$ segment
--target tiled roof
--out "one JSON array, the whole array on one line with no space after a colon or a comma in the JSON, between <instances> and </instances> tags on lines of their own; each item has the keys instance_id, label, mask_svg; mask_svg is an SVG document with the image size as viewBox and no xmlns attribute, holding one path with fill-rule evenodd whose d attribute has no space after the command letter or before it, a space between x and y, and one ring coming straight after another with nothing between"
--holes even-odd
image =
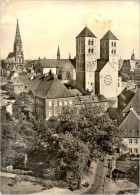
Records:
<instances>
[{"instance_id":1,"label":"tiled roof","mask_svg":"<svg viewBox=\"0 0 140 195\"><path fill-rule=\"evenodd\" d=\"M88 27L85 27L76 38L83 37L92 37L97 38L89 29Z\"/></svg>"},{"instance_id":2,"label":"tiled roof","mask_svg":"<svg viewBox=\"0 0 140 195\"><path fill-rule=\"evenodd\" d=\"M101 39L102 40L118 40L114 34L109 30Z\"/></svg>"},{"instance_id":3,"label":"tiled roof","mask_svg":"<svg viewBox=\"0 0 140 195\"><path fill-rule=\"evenodd\" d=\"M123 137L125 138L129 137L127 138L139 137L139 130L140 132L139 126L140 122L140 118L137 114L135 110L132 107L129 112L126 116L122 122L119 127L123 132Z\"/></svg>"},{"instance_id":4,"label":"tiled roof","mask_svg":"<svg viewBox=\"0 0 140 195\"><path fill-rule=\"evenodd\" d=\"M96 72L100 72L106 64L108 61L103 61L97 60L97 67Z\"/></svg>"},{"instance_id":5,"label":"tiled roof","mask_svg":"<svg viewBox=\"0 0 140 195\"><path fill-rule=\"evenodd\" d=\"M42 97L43 98L52 99L59 98L74 97L74 95L58 80L60 79L55 78L53 75L51 76L42 77L40 84L37 87L36 92L36 96Z\"/></svg>"},{"instance_id":6,"label":"tiled roof","mask_svg":"<svg viewBox=\"0 0 140 195\"><path fill-rule=\"evenodd\" d=\"M19 78L27 87L30 83L30 81L27 75L25 76L26 75L22 76L19 76Z\"/></svg>"}]
</instances>

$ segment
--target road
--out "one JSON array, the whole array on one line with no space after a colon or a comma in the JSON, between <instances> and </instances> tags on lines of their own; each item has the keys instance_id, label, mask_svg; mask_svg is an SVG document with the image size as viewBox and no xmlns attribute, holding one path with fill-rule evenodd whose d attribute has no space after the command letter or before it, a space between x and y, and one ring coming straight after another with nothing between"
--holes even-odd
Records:
<instances>
[{"instance_id":1,"label":"road","mask_svg":"<svg viewBox=\"0 0 140 195\"><path fill-rule=\"evenodd\" d=\"M100 160L99 159L95 175L95 181L93 185L91 185L91 186L87 192L83 194L105 194L105 184L104 186L105 182L105 179L107 171L107 160L105 157L104 162Z\"/></svg>"}]
</instances>

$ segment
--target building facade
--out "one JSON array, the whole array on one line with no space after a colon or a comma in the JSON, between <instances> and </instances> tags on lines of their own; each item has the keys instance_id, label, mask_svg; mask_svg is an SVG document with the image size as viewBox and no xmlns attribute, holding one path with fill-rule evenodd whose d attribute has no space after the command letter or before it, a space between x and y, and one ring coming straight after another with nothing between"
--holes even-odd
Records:
<instances>
[{"instance_id":1,"label":"building facade","mask_svg":"<svg viewBox=\"0 0 140 195\"><path fill-rule=\"evenodd\" d=\"M94 94L95 92L95 71L97 67L97 63L96 42L96 36L86 27L85 27L76 38L76 81L78 88L80 88L82 90L88 90L93 92Z\"/></svg>"}]
</instances>

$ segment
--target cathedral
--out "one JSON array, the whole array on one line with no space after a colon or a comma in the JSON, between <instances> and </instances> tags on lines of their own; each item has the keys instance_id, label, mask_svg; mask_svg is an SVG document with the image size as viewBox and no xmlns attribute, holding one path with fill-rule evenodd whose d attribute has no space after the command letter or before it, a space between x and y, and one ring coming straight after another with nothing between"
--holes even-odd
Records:
<instances>
[{"instance_id":1,"label":"cathedral","mask_svg":"<svg viewBox=\"0 0 140 195\"><path fill-rule=\"evenodd\" d=\"M100 94L104 95L108 99L116 101L118 89L118 60L119 50L118 46L119 46L118 40L114 34L109 30L100 40L100 59L101 60L97 59L97 50L96 39L97 37L92 33L88 27L85 27L76 38L76 81L78 88L91 91L94 95L98 95Z\"/></svg>"},{"instance_id":2,"label":"cathedral","mask_svg":"<svg viewBox=\"0 0 140 195\"><path fill-rule=\"evenodd\" d=\"M19 23L18 25L18 20L17 18L17 23L15 37L14 43L13 52L11 52L9 53L7 58L6 61L9 65L9 68L17 72L19 72L23 71L24 59L24 55L23 51L22 42L20 34Z\"/></svg>"}]
</instances>

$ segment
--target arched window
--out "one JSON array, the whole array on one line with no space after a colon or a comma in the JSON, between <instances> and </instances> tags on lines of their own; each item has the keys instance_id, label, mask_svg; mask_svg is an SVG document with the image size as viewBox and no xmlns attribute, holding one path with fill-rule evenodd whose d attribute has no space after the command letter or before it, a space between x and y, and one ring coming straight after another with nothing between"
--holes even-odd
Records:
<instances>
[{"instance_id":1,"label":"arched window","mask_svg":"<svg viewBox=\"0 0 140 195\"><path fill-rule=\"evenodd\" d=\"M113 55L113 48L111 52Z\"/></svg>"},{"instance_id":2,"label":"arched window","mask_svg":"<svg viewBox=\"0 0 140 195\"><path fill-rule=\"evenodd\" d=\"M88 41L88 45L90 45L90 38Z\"/></svg>"},{"instance_id":3,"label":"arched window","mask_svg":"<svg viewBox=\"0 0 140 195\"><path fill-rule=\"evenodd\" d=\"M90 47L88 50L89 54L91 51Z\"/></svg>"},{"instance_id":4,"label":"arched window","mask_svg":"<svg viewBox=\"0 0 140 195\"><path fill-rule=\"evenodd\" d=\"M112 48L114 45L112 40L112 42Z\"/></svg>"},{"instance_id":5,"label":"arched window","mask_svg":"<svg viewBox=\"0 0 140 195\"><path fill-rule=\"evenodd\" d=\"M114 54L116 54L116 48L114 51Z\"/></svg>"},{"instance_id":6,"label":"arched window","mask_svg":"<svg viewBox=\"0 0 140 195\"><path fill-rule=\"evenodd\" d=\"M92 85L93 85L92 81L91 84Z\"/></svg>"},{"instance_id":7,"label":"arched window","mask_svg":"<svg viewBox=\"0 0 140 195\"><path fill-rule=\"evenodd\" d=\"M116 40L114 43L114 47L116 47Z\"/></svg>"},{"instance_id":8,"label":"arched window","mask_svg":"<svg viewBox=\"0 0 140 195\"><path fill-rule=\"evenodd\" d=\"M93 39L92 38L91 45L93 45L94 41L93 43Z\"/></svg>"},{"instance_id":9,"label":"arched window","mask_svg":"<svg viewBox=\"0 0 140 195\"><path fill-rule=\"evenodd\" d=\"M94 49L92 48L91 52L92 50L92 53L94 53Z\"/></svg>"}]
</instances>

